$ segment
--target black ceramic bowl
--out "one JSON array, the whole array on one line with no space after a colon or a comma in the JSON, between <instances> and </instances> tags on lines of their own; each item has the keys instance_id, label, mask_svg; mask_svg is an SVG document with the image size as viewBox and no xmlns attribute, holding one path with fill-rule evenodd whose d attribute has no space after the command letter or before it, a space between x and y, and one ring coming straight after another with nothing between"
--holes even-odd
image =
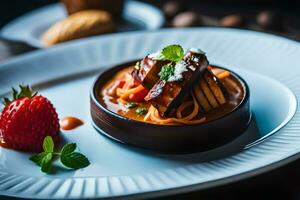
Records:
<instances>
[{"instance_id":1,"label":"black ceramic bowl","mask_svg":"<svg viewBox=\"0 0 300 200\"><path fill-rule=\"evenodd\" d=\"M179 126L171 125L158 125L141 122L124 117L107 109L101 99L101 92L106 82L111 79L113 75L120 70L133 65L137 62L135 61L116 66L100 74L93 85L90 98L91 108L91 114L94 126L99 132L111 138L120 142L144 148L149 149L172 153L187 153L204 151L212 149L228 143L242 134L248 127L251 120L251 113L249 105L249 89L244 80L234 73L232 72L233 77L239 81L244 91L244 97L240 104L231 112L216 120L210 121L197 125L183 125Z\"/></svg>"}]
</instances>

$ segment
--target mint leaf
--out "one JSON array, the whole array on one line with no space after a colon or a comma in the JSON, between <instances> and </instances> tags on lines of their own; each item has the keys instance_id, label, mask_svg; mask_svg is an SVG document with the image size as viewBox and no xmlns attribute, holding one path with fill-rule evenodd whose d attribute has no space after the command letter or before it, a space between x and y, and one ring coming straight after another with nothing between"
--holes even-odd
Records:
<instances>
[{"instance_id":1,"label":"mint leaf","mask_svg":"<svg viewBox=\"0 0 300 200\"><path fill-rule=\"evenodd\" d=\"M184 52L183 48L179 45L170 45L166 47L161 51L162 56L164 60L169 60L175 62L177 62L181 60L184 56Z\"/></svg>"},{"instance_id":2,"label":"mint leaf","mask_svg":"<svg viewBox=\"0 0 300 200\"><path fill-rule=\"evenodd\" d=\"M52 165L52 160L53 156L52 153L47 153L46 156L44 156L41 162L41 170L46 173L49 173L51 171Z\"/></svg>"},{"instance_id":3,"label":"mint leaf","mask_svg":"<svg viewBox=\"0 0 300 200\"><path fill-rule=\"evenodd\" d=\"M61 152L61 156L63 156L69 154L70 154L75 151L75 150L77 146L75 143L69 143L71 144L67 144L62 148Z\"/></svg>"},{"instance_id":4,"label":"mint leaf","mask_svg":"<svg viewBox=\"0 0 300 200\"><path fill-rule=\"evenodd\" d=\"M88 159L82 154L77 152L74 152L70 154L62 154L60 159L63 164L67 167L69 168L76 169L87 167L90 163Z\"/></svg>"},{"instance_id":5,"label":"mint leaf","mask_svg":"<svg viewBox=\"0 0 300 200\"><path fill-rule=\"evenodd\" d=\"M36 155L30 157L29 159L35 163L39 166L43 165L42 164L42 161L44 157L48 154L47 152L43 152L41 153L40 153Z\"/></svg>"},{"instance_id":6,"label":"mint leaf","mask_svg":"<svg viewBox=\"0 0 300 200\"><path fill-rule=\"evenodd\" d=\"M35 163L39 166L40 166L42 171L46 173L50 172L51 171L51 167L52 161L53 156L51 152L43 152L41 153L40 153L29 158L29 159Z\"/></svg>"},{"instance_id":7,"label":"mint leaf","mask_svg":"<svg viewBox=\"0 0 300 200\"><path fill-rule=\"evenodd\" d=\"M76 148L76 144L75 143L71 143L64 146L61 152L61 156L60 159L62 163L63 164L67 167L74 169L84 168L90 164L89 160L82 154L77 152L74 152Z\"/></svg>"},{"instance_id":8,"label":"mint leaf","mask_svg":"<svg viewBox=\"0 0 300 200\"><path fill-rule=\"evenodd\" d=\"M54 148L54 144L53 140L51 136L46 136L43 141L43 148L45 152L53 152Z\"/></svg>"},{"instance_id":9,"label":"mint leaf","mask_svg":"<svg viewBox=\"0 0 300 200\"><path fill-rule=\"evenodd\" d=\"M158 74L160 78L160 80L164 80L166 81L168 80L170 76L174 75L175 68L176 67L172 66L172 64L168 64L163 66Z\"/></svg>"}]
</instances>

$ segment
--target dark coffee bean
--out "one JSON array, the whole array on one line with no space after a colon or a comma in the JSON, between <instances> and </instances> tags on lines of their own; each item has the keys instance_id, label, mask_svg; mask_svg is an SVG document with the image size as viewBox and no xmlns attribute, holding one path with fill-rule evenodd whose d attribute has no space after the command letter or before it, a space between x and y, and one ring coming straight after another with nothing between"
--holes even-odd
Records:
<instances>
[{"instance_id":1,"label":"dark coffee bean","mask_svg":"<svg viewBox=\"0 0 300 200\"><path fill-rule=\"evenodd\" d=\"M200 16L197 13L188 11L189 12L183 12L175 16L172 22L172 25L175 27L184 27L197 26L202 25L202 21Z\"/></svg>"},{"instance_id":2,"label":"dark coffee bean","mask_svg":"<svg viewBox=\"0 0 300 200\"><path fill-rule=\"evenodd\" d=\"M182 6L179 2L175 1L169 1L164 4L162 9L167 19L171 19L184 10Z\"/></svg>"},{"instance_id":3,"label":"dark coffee bean","mask_svg":"<svg viewBox=\"0 0 300 200\"><path fill-rule=\"evenodd\" d=\"M263 11L258 14L256 19L257 23L260 27L264 29L275 30L282 30L283 26L283 20L282 16L278 13L270 11Z\"/></svg>"},{"instance_id":4,"label":"dark coffee bean","mask_svg":"<svg viewBox=\"0 0 300 200\"><path fill-rule=\"evenodd\" d=\"M240 15L229 15L224 17L219 21L219 25L225 27L239 27L243 25L244 24L244 20L242 16Z\"/></svg>"}]
</instances>

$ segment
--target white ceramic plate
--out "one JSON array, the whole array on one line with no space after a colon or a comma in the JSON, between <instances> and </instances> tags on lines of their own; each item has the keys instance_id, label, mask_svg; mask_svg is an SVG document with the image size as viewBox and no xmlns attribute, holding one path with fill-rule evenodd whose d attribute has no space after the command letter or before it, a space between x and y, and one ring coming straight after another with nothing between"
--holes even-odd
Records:
<instances>
[{"instance_id":1,"label":"white ceramic plate","mask_svg":"<svg viewBox=\"0 0 300 200\"><path fill-rule=\"evenodd\" d=\"M0 32L0 35L5 39L24 42L34 47L41 48L45 47L40 40L42 34L52 25L56 22L66 17L66 12L62 4L58 3L40 8L16 19L5 26L4 26ZM162 27L164 23L164 16L160 10L152 5L137 1L131 0L126 0L122 17L123 21L118 25L118 31L120 32L146 29L150 30L157 29Z\"/></svg>"},{"instance_id":2,"label":"white ceramic plate","mask_svg":"<svg viewBox=\"0 0 300 200\"><path fill-rule=\"evenodd\" d=\"M68 115L76 116L84 120L85 124L79 128L62 134L66 141L78 143L80 150L87 155L92 164L86 168L75 171L67 171L61 170L53 175L44 175L34 164L28 160L29 154L6 149L0 147L0 194L10 196L29 198L70 198L94 198L115 197L130 198L156 196L185 192L207 188L235 181L258 174L282 165L298 157L300 149L300 113L297 107L297 101L300 97L300 87L299 83L300 71L300 47L299 43L279 37L262 33L232 29L208 28L196 28L194 29L169 29L151 32L136 32L95 37L60 45L53 48L25 55L7 62L0 64L0 96L5 95L11 87L23 83L34 85L39 88L40 93L48 97L56 107L60 117ZM222 155L223 148L229 150L235 146L234 142L211 152L183 155L167 155L135 148L113 141L98 133L91 125L89 105L89 93L93 82L98 72L115 64L139 58L164 46L173 43L181 44L184 48L193 47L199 47L206 51L210 62L232 69L244 78L249 84L251 93L250 98L252 111L256 119L258 131L262 139L229 156ZM253 135L258 133L249 129L248 134Z\"/></svg>"}]
</instances>

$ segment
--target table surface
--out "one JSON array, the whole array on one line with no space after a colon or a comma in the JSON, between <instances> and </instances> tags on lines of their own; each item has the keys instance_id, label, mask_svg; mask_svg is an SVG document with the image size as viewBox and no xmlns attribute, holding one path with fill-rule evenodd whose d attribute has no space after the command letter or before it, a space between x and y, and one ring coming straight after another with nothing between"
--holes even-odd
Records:
<instances>
[{"instance_id":1,"label":"table surface","mask_svg":"<svg viewBox=\"0 0 300 200\"><path fill-rule=\"evenodd\" d=\"M282 167L257 176L233 183L206 190L193 192L185 194L176 195L160 198L153 198L156 199L162 199L166 200L171 199L183 199L187 200L192 199L254 199L300 199L300 172L300 159L293 162ZM266 9L270 9L279 10L285 17L293 31L292 32L276 33L277 34L283 35L292 39L300 41L300 21L299 2L291 6L292 1L272 1L272 3L267 3L257 4L251 3L234 3L236 4L225 3L220 0L217 4L206 1L202 3L196 3L199 1L185 0L185 5L189 5L190 9L200 13L218 18L228 14L242 13L251 20L255 19L255 15L261 10ZM17 44L0 40L0 62L26 52L34 51L34 48L21 44ZM161 1L156 1L155 4L160 7L162 3ZM45 0L41 3L49 3L50 1ZM28 6L29 9L36 8L33 6ZM13 199L11 198L2 197L2 199ZM19 0L17 2L25 2ZM0 12L1 10L1 2L0 4ZM149 0L147 2L154 2ZM24 9L22 12L26 12Z\"/></svg>"}]
</instances>

